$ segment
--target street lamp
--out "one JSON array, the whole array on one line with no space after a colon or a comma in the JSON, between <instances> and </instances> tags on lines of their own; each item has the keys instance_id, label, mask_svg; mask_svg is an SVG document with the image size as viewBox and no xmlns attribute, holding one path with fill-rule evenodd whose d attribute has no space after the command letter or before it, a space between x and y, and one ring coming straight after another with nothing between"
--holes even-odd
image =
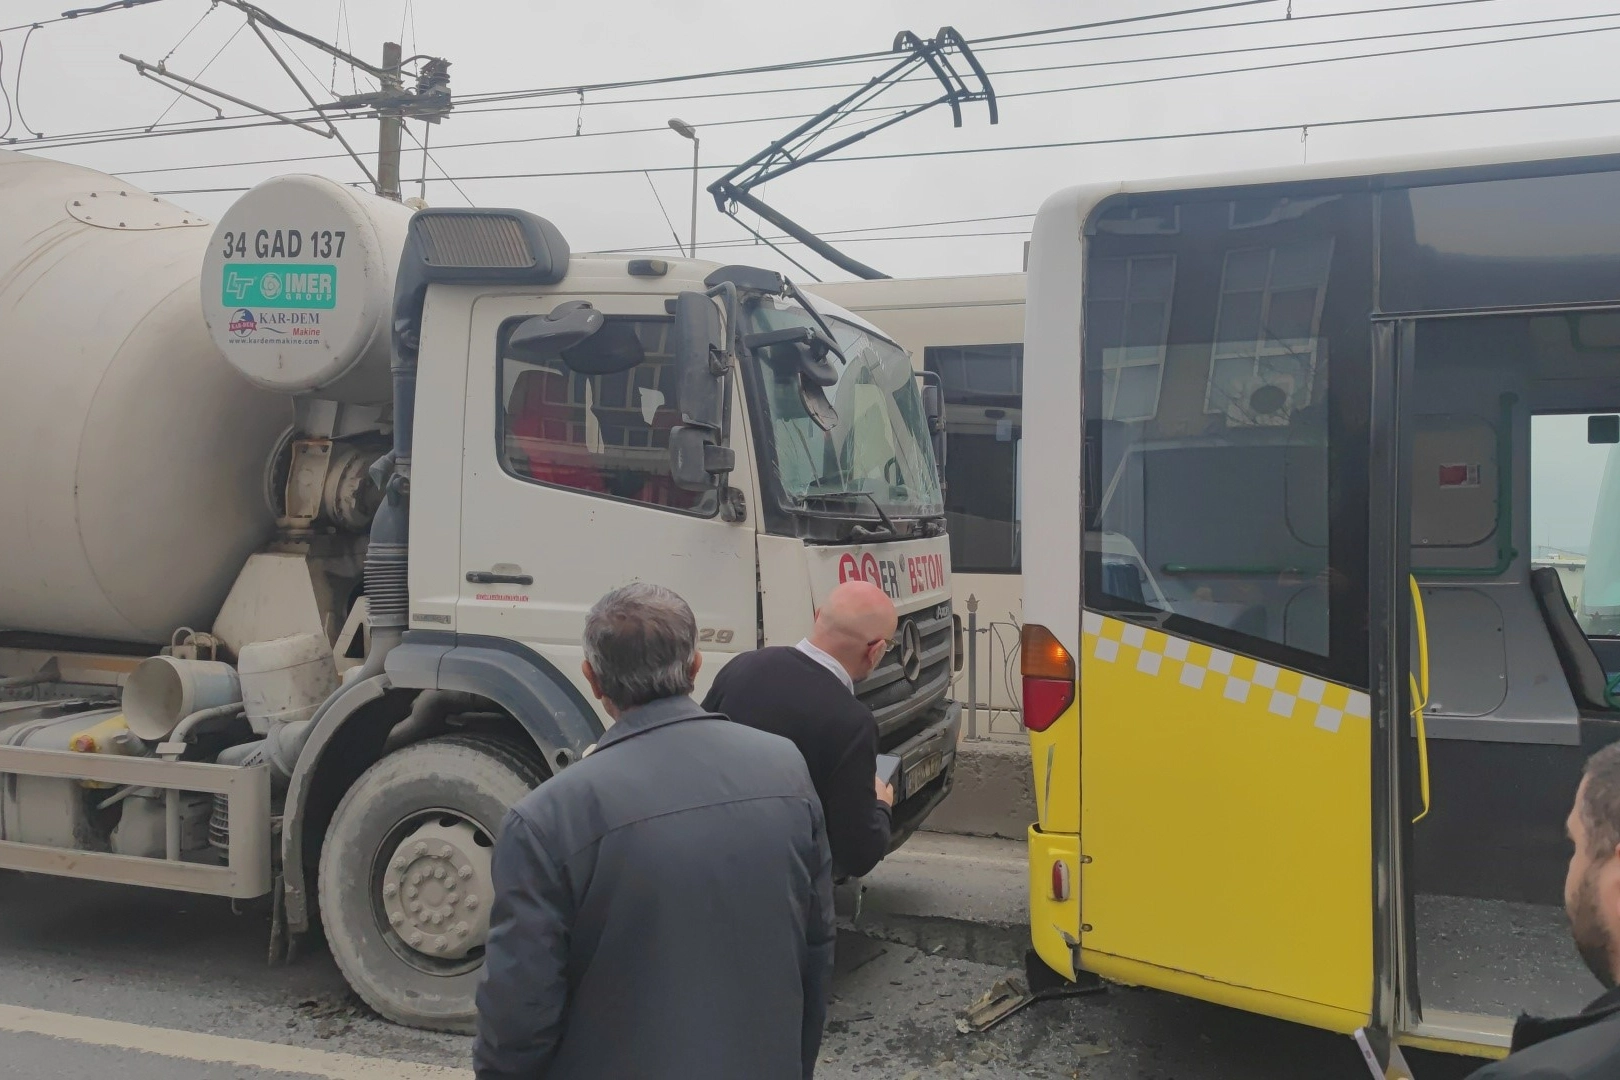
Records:
<instances>
[{"instance_id":1,"label":"street lamp","mask_svg":"<svg viewBox=\"0 0 1620 1080\"><path fill-rule=\"evenodd\" d=\"M691 258L696 258L696 231L699 185L699 138L695 127L677 118L671 118L667 125L683 137L692 141L693 147L692 197L691 210L691 223L689 241L689 253Z\"/></svg>"}]
</instances>

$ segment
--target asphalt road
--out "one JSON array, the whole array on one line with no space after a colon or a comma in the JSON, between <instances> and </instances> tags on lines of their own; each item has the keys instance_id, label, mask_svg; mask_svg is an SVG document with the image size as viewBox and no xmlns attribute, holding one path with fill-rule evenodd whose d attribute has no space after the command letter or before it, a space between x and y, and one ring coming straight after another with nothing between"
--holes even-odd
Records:
<instances>
[{"instance_id":1,"label":"asphalt road","mask_svg":"<svg viewBox=\"0 0 1620 1080\"><path fill-rule=\"evenodd\" d=\"M329 957L317 950L283 969L264 966L268 915L257 905L237 914L226 901L0 872L0 1078L166 1080L314 1077L332 1080L466 1080L467 1039L404 1030L372 1016L347 990ZM1117 990L1098 996L1036 1003L984 1035L959 1035L955 1016L1003 973L1003 969L846 933L840 940L839 971L819 1076L831 1080L920 1080L935 1077L1155 1080L1366 1080L1367 1074L1348 1039L1144 991ZM1418 1080L1460 1080L1469 1063L1418 1057Z\"/></svg>"}]
</instances>

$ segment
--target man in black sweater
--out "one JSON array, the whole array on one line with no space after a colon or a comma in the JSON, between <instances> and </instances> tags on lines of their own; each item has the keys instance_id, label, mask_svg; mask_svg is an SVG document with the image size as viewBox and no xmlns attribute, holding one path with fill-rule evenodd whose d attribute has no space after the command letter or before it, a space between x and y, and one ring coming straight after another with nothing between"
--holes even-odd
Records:
<instances>
[{"instance_id":1,"label":"man in black sweater","mask_svg":"<svg viewBox=\"0 0 1620 1080\"><path fill-rule=\"evenodd\" d=\"M725 714L733 721L790 739L802 753L823 809L836 875L863 877L888 853L894 789L876 777L877 727L871 711L854 696L855 685L874 671L889 647L899 621L893 604L878 586L859 580L835 587L817 614L811 635L793 647L773 647L739 655L722 668L702 705L706 711Z\"/></svg>"}]
</instances>

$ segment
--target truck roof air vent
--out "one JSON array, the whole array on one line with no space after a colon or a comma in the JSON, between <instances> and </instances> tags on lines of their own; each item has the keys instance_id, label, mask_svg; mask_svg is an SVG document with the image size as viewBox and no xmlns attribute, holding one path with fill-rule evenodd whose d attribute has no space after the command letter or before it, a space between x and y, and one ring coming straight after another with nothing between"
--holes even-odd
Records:
<instances>
[{"instance_id":1,"label":"truck roof air vent","mask_svg":"<svg viewBox=\"0 0 1620 1080\"><path fill-rule=\"evenodd\" d=\"M430 282L549 285L560 281L567 272L570 255L569 245L552 223L520 209L431 208L418 211L411 220L407 260L415 256L421 277Z\"/></svg>"},{"instance_id":2,"label":"truck roof air vent","mask_svg":"<svg viewBox=\"0 0 1620 1080\"><path fill-rule=\"evenodd\" d=\"M490 215L477 217L463 216L452 218L425 215L418 224L423 262L431 266L507 268L531 268L535 262L518 222L511 217Z\"/></svg>"}]
</instances>

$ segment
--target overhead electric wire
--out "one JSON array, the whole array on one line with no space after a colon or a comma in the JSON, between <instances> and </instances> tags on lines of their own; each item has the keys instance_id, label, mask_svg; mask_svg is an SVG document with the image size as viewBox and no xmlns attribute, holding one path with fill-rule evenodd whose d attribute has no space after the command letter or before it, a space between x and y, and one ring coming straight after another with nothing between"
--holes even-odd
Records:
<instances>
[{"instance_id":1,"label":"overhead electric wire","mask_svg":"<svg viewBox=\"0 0 1620 1080\"><path fill-rule=\"evenodd\" d=\"M867 234L902 229L929 228L1028 219L1035 217L1035 213L1020 213L915 222L891 225L856 227L818 231L816 235L826 238L851 237ZM592 254L628 254L646 251L663 250L684 245L665 245L661 243L634 247L595 249ZM757 241L737 239L728 241L719 241L699 245L700 249L712 249L755 246ZM764 238L776 242L792 240L784 234ZM949 235L1007 235L1003 233L969 232ZM914 238L910 236L871 237L877 239L904 240ZM932 234L925 234L915 238L929 238Z\"/></svg>"},{"instance_id":2,"label":"overhead electric wire","mask_svg":"<svg viewBox=\"0 0 1620 1080\"><path fill-rule=\"evenodd\" d=\"M469 104L525 99L530 97L596 93L614 89L627 89L715 78L775 73L868 62L875 59L896 59L905 54L892 49L832 57L671 76L470 95L462 100ZM1228 0L1222 3L1098 21L1061 27L1018 32L984 40L1005 40L1110 26L1282 2L1282 0Z\"/></svg>"},{"instance_id":3,"label":"overhead electric wire","mask_svg":"<svg viewBox=\"0 0 1620 1080\"><path fill-rule=\"evenodd\" d=\"M1158 142L1194 138L1218 137L1486 115L1496 115L1620 104L1620 97L1541 104L1446 110L1385 116L1271 124L1198 131L1057 141L987 147L959 148L826 158L827 164L939 157ZM691 172L691 166L666 166L467 175L454 177L462 182L616 175L645 172ZM153 193L167 195L242 192L249 188L237 186L170 190ZM734 165L703 166L702 171L730 170Z\"/></svg>"},{"instance_id":4,"label":"overhead electric wire","mask_svg":"<svg viewBox=\"0 0 1620 1080\"><path fill-rule=\"evenodd\" d=\"M1604 13L1413 31L1400 31L1327 40L1233 47L1203 52L1149 57L1137 57L991 72L992 77L1074 69L1195 58L1251 52L1345 44L1361 41L1458 33L1605 18L1620 18L1620 12ZM663 132L668 125L656 125L591 132L508 137L443 144L436 149L444 150L527 144L541 142ZM286 156L274 158L112 171L129 176L347 158L345 153ZM802 120L815 114L801 113L700 122L696 127L716 127ZM1001 97L1035 96L1091 88L1086 87L1052 88L1023 92L1004 92ZM865 106L851 111L861 113L902 108L896 105ZM1458 42L1453 47L1497 42ZM1340 57L1313 58L1313 62L1330 62ZM1451 2L1483 2L1479 0L1451 0Z\"/></svg>"},{"instance_id":5,"label":"overhead electric wire","mask_svg":"<svg viewBox=\"0 0 1620 1080\"><path fill-rule=\"evenodd\" d=\"M1427 0L1423 2L1300 15L1201 24L1190 27L1171 27L1048 41L1036 41L1012 45L992 44L975 48L975 53L992 53L1008 49L1039 48L1072 44L1090 44L1120 40L1157 37L1198 31L1245 28L1270 25L1289 26L1320 20L1384 15L1492 3L1511 2L1511 0Z\"/></svg>"},{"instance_id":6,"label":"overhead electric wire","mask_svg":"<svg viewBox=\"0 0 1620 1080\"><path fill-rule=\"evenodd\" d=\"M458 149L518 145L537 142L564 141L669 131L667 123L652 126L579 133L566 133L532 136L508 136L491 139L441 144L435 148L440 151ZM112 169L108 171L121 176L131 176L265 165L273 165L349 158L345 153L324 153L224 162L212 162L173 166L161 166L136 169ZM806 119L815 114L785 114L780 115L709 121L694 124L698 129Z\"/></svg>"},{"instance_id":7,"label":"overhead electric wire","mask_svg":"<svg viewBox=\"0 0 1620 1080\"><path fill-rule=\"evenodd\" d=\"M834 84L813 84L697 94L673 94L644 97L601 100L559 102L525 105L497 105L491 108L467 108L468 102L478 103L479 97L458 99L458 115L477 115L562 108L575 109L593 107L667 102L858 88L866 83L838 83ZM1065 42L1027 42L1021 45L992 45L986 50L1025 48L1045 45L1122 39L1130 37L1258 25L1281 25L1319 19L1379 13L1396 13L1440 7L1502 2L1504 0L1430 0L1424 3L1414 3L1346 12L1332 12L1300 16L1287 20L1272 18L1108 35L1092 39L1070 39ZM51 137L60 145L91 145L101 136L115 136L137 132L146 134L147 128L132 126L69 133ZM176 122L164 127L176 129L153 134L189 134L197 131L231 130L219 124L250 119L246 113L204 122ZM639 80L650 86L661 81L683 81L700 78L716 78L753 69L734 69L730 71L711 72L662 80ZM993 77L1047 70L1042 67L991 72ZM333 119L371 119L364 113L330 117ZM1086 61L1072 65L1051 65L1050 70L1094 65ZM577 93L577 88L557 87L544 93ZM1459 32L1486 27L1450 27L1441 32ZM1122 62L1145 62L1166 57L1137 57ZM288 116L298 116L314 110L287 110ZM1285 47L1309 47L1319 42L1300 42ZM1048 31L1025 31L1024 36L1038 36ZM860 54L871 57L892 56L892 53ZM1252 50L1239 47L1229 51L1236 53ZM800 62L798 66L813 66L815 62ZM1224 50L1211 50L1210 55L1219 55ZM1413 31L1414 36L1432 31ZM784 70L794 65L776 65ZM846 58L829 58L842 63ZM1161 13L1159 17L1168 17L1170 13Z\"/></svg>"},{"instance_id":8,"label":"overhead electric wire","mask_svg":"<svg viewBox=\"0 0 1620 1080\"><path fill-rule=\"evenodd\" d=\"M1317 57L1266 65L1253 65L1202 72L1186 72L1128 80L1032 90L1004 92L998 96L1005 98L1046 95L1184 79L1243 73L1347 60L1376 58L1388 56L1543 39L1606 31L1613 27L1599 27L1537 35L1522 35L1510 38L1475 40L1400 50L1390 50L1341 56ZM168 130L152 131L144 129L103 129L108 137L98 138L99 133L88 132L53 137L35 144L65 146L90 145L120 141L133 136L142 137L239 129L244 127L277 126L276 121L243 123L222 125L217 122L187 125L178 124ZM709 95L669 95L640 99L622 99L611 104L629 104L641 102L664 102L702 96L731 97L754 93L776 93L810 89L810 87L789 87ZM1438 30L1412 31L1410 37L1440 32L1461 32L1490 29L1497 26L1526 25L1537 22L1558 22L1603 16L1578 16L1541 20L1523 20L1518 23L1494 24ZM576 107L574 102L462 111L467 114L538 108ZM1324 42L1300 42L1286 45L1233 48L1232 53L1284 47L1310 47ZM519 137L510 142L547 141L582 135ZM1463 3L1494 2L1498 0L1444 0L1444 5L1407 5L1412 6L1447 6ZM712 122L709 126L755 122L750 117L738 120ZM662 128L622 129L622 134L658 131ZM500 145L504 140L482 140L468 145ZM1053 70L1094 65L1084 62L1073 65L1055 65ZM1140 57L1128 62L1149 62L1170 57ZM332 116L332 120L370 119L364 116ZM1018 74L1021 69L1011 69L995 75ZM872 109L887 109L895 106L877 106ZM786 116L781 119L798 119L802 116ZM453 148L461 144L448 144L445 148ZM1324 16L1303 16L1301 18L1318 18ZM1388 36L1409 36L1403 33Z\"/></svg>"},{"instance_id":9,"label":"overhead electric wire","mask_svg":"<svg viewBox=\"0 0 1620 1080\"><path fill-rule=\"evenodd\" d=\"M9 135L14 122L14 113L11 100L11 96L4 83L4 41L0 38L0 98L3 98L7 114L7 119L5 127L0 133L0 140L5 139Z\"/></svg>"},{"instance_id":10,"label":"overhead electric wire","mask_svg":"<svg viewBox=\"0 0 1620 1080\"><path fill-rule=\"evenodd\" d=\"M213 55L192 78L200 79L230 46L250 23L244 22L233 32ZM148 126L146 130L150 131L157 126L179 101L188 96L184 91L179 91L152 124Z\"/></svg>"},{"instance_id":11,"label":"overhead electric wire","mask_svg":"<svg viewBox=\"0 0 1620 1080\"><path fill-rule=\"evenodd\" d=\"M216 5L211 4L190 28L185 32L159 61L157 66L162 67L195 32L208 18L217 9Z\"/></svg>"},{"instance_id":12,"label":"overhead electric wire","mask_svg":"<svg viewBox=\"0 0 1620 1080\"><path fill-rule=\"evenodd\" d=\"M1029 229L1018 230L972 231L941 233L929 233L899 236L843 236L836 238L839 245L870 242L951 239L983 237L1029 236ZM761 239L759 242L743 239L728 240L699 244L699 251L735 250L755 247L765 242L774 248L776 244L784 241L797 244L801 242L785 235ZM600 255L617 254L653 253L674 250L684 253L684 246L677 244L657 244L648 246L599 250L590 253ZM824 238L833 235L828 233L817 233Z\"/></svg>"},{"instance_id":13,"label":"overhead electric wire","mask_svg":"<svg viewBox=\"0 0 1620 1080\"><path fill-rule=\"evenodd\" d=\"M38 24L29 28L24 38L18 59L15 80L15 87L13 96L16 119L28 133L37 139L41 137L42 133L34 130L24 118L22 106L22 83L29 43L35 32L41 28Z\"/></svg>"},{"instance_id":14,"label":"overhead electric wire","mask_svg":"<svg viewBox=\"0 0 1620 1080\"><path fill-rule=\"evenodd\" d=\"M1550 17L1417 30L1394 31L1337 38L1258 45L1244 45L1203 51L1099 60L992 71L987 72L993 78L1018 74L1027 74L1117 66L1173 60L1202 59L1220 56L1315 47L1324 47L1403 38L1413 38L1586 21L1608 18L1620 18L1620 12L1613 11L1582 15ZM1481 42L1458 42L1445 47L1466 47ZM1521 36L1510 40L1535 40ZM1318 60L1328 61L1342 58L1331 57Z\"/></svg>"},{"instance_id":15,"label":"overhead electric wire","mask_svg":"<svg viewBox=\"0 0 1620 1080\"><path fill-rule=\"evenodd\" d=\"M650 175L644 172L643 174L647 181L649 187L654 195L655 200L675 242L675 248L679 251L685 251L672 220ZM692 253L692 257L696 258L695 249Z\"/></svg>"},{"instance_id":16,"label":"overhead electric wire","mask_svg":"<svg viewBox=\"0 0 1620 1080\"><path fill-rule=\"evenodd\" d=\"M30 28L36 29L64 22L74 21L80 18L138 7L160 2L160 0L115 0L115 2L91 8L75 9L52 18L31 21L0 28L0 34Z\"/></svg>"},{"instance_id":17,"label":"overhead electric wire","mask_svg":"<svg viewBox=\"0 0 1620 1080\"><path fill-rule=\"evenodd\" d=\"M1109 82L1004 93L998 96L1003 100L1015 98L1077 92L1231 74L1239 74L1342 61L1379 58L1460 48L1531 41L1620 30L1620 25L1601 27L1587 27L1544 34L1429 45L1409 49L1389 50L1340 56L1319 57L1261 65L1222 69L1206 72L1180 73ZM605 175L645 171L639 168L617 170L588 170L577 173L539 174L544 175ZM997 149L992 147L942 151L943 153L992 152ZM558 140L575 136L537 136L512 141ZM874 160L872 155L825 160ZM1610 13L1607 17L1620 18L1620 13ZM498 144L501 140L487 140L486 144ZM912 154L899 154L888 157L908 157ZM1284 129L1302 125L1282 125ZM893 106L876 107L885 110ZM665 171L656 167L651 171ZM918 152L924 156L931 152Z\"/></svg>"},{"instance_id":18,"label":"overhead electric wire","mask_svg":"<svg viewBox=\"0 0 1620 1080\"><path fill-rule=\"evenodd\" d=\"M1218 76L1280 70L1324 63L1403 56L1499 44L1515 44L1620 30L1617 26L1590 27L1539 34L1533 34L1422 46L1409 49L1395 49L1338 56L1319 57L1265 64L1198 72L1186 72L1099 83L998 94L998 100L1144 85ZM1612 12L1603 17L1620 18L1620 12Z\"/></svg>"},{"instance_id":19,"label":"overhead electric wire","mask_svg":"<svg viewBox=\"0 0 1620 1080\"><path fill-rule=\"evenodd\" d=\"M997 92L998 100L1198 78L1276 70L1322 63L1379 58L1499 44L1509 44L1605 32L1617 27L1584 27L1542 34L1523 35L1336 56L1312 57L1298 60L1194 72L1184 72L1138 79L1027 91ZM842 89L866 84L825 84L815 87L762 88L753 90L696 95L667 95L593 103L600 105L656 103L711 97L729 98L752 95L797 92L803 89ZM1456 28L1440 31L1415 31L1410 34L1390 33L1389 37L1421 36L1433 32L1457 33L1497 28L1600 18L1620 18L1620 11L1601 14L1553 18ZM1102 62L1078 62L1074 64L988 72L992 78L1014 74L1108 66ZM574 102L497 108L457 110L466 115L480 115L497 112L576 107ZM1230 50L1212 50L1207 55L1233 54L1279 48L1300 48L1345 42L1302 42L1288 45L1235 47ZM1150 62L1173 57L1136 57L1122 63ZM1366 40L1377 40L1385 35L1372 35Z\"/></svg>"},{"instance_id":20,"label":"overhead electric wire","mask_svg":"<svg viewBox=\"0 0 1620 1080\"><path fill-rule=\"evenodd\" d=\"M477 205L469 195L462 189L460 185L428 150L425 142L418 139L405 123L401 123L401 129L423 152L424 157L440 172L443 179L449 182L467 203L469 207Z\"/></svg>"},{"instance_id":21,"label":"overhead electric wire","mask_svg":"<svg viewBox=\"0 0 1620 1080\"><path fill-rule=\"evenodd\" d=\"M1287 26L1321 19L1392 14L1485 3L1500 3L1506 0L1427 0L1417 2L1339 12L1326 12L1308 15L1254 19L1135 31L1053 41L1022 41L1016 44L989 44L981 48L978 43L1037 37L1074 28L1051 28L968 40L975 52L991 52L1069 44L1084 44L1203 31L1264 26ZM898 56L890 51L781 64L757 69L732 69L697 74L598 84L591 86L556 86L523 91L491 92L467 95L460 100L467 105L530 96L554 96L594 92L613 87L633 88L700 79L728 77L733 75L832 67ZM1216 9L1197 8L1084 25L1098 27L1148 18L1155 19ZM842 83L820 86L824 89L848 88L865 85L861 83ZM585 101L586 106L615 104L619 101Z\"/></svg>"}]
</instances>

